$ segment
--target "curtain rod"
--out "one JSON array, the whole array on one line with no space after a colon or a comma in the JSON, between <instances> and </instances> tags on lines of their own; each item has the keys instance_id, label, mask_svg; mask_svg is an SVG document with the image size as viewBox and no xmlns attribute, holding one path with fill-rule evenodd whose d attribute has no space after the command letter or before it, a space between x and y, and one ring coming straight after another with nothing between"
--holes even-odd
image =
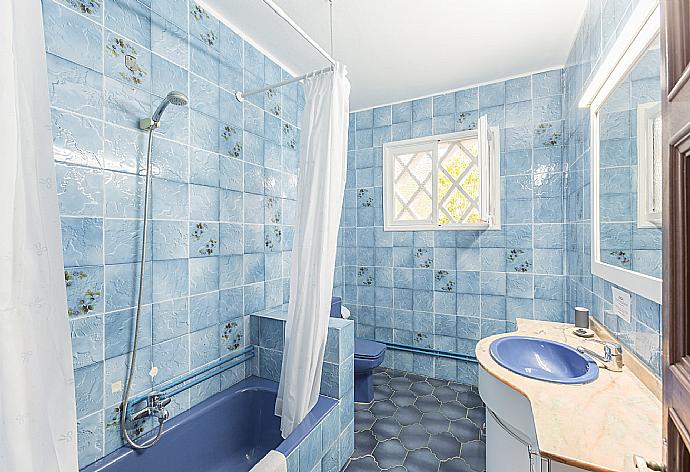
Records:
<instances>
[{"instance_id":1,"label":"curtain rod","mask_svg":"<svg viewBox=\"0 0 690 472\"><path fill-rule=\"evenodd\" d=\"M251 90L243 93L239 91L235 92L235 96L238 101L243 102L246 97L282 87L291 83L297 82L320 74L332 71L336 61L314 40L283 10L272 0L261 0L267 5L280 17L285 21L331 63L331 66L321 69L309 72L309 73L258 89Z\"/></svg>"},{"instance_id":2,"label":"curtain rod","mask_svg":"<svg viewBox=\"0 0 690 472\"><path fill-rule=\"evenodd\" d=\"M238 101L243 102L246 97L282 87L289 84L303 80L307 78L319 75L323 73L327 73L333 71L333 66L328 66L328 67L310 72L306 74L283 81L279 83L270 85L262 88L248 91L243 93L239 91L235 92L235 97Z\"/></svg>"}]
</instances>

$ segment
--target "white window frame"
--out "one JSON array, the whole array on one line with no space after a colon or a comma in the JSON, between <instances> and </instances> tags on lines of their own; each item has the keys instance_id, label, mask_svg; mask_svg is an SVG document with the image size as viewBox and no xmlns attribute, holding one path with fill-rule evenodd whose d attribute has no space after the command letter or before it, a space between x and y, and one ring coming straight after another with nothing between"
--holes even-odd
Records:
<instances>
[{"instance_id":1,"label":"white window frame","mask_svg":"<svg viewBox=\"0 0 690 472\"><path fill-rule=\"evenodd\" d=\"M498 127L489 127L486 116L482 116L478 121L478 129L472 130L385 143L383 149L383 193L384 231L472 230L501 230L500 193L500 143ZM444 142L464 139L477 136L479 147L478 153L480 176L480 213L483 224L452 224L444 225L438 224L438 174L439 170L438 153L439 145ZM432 157L432 214L430 219L413 221L395 221L394 182L395 157L402 153L410 153L430 150Z\"/></svg>"},{"instance_id":2,"label":"white window frame","mask_svg":"<svg viewBox=\"0 0 690 472\"><path fill-rule=\"evenodd\" d=\"M642 228L660 228L662 224L662 212L659 208L655 210L653 204L654 192L653 188L654 184L654 121L661 116L661 107L660 102L651 102L638 105L637 112L637 142L638 164L637 170L638 174L637 191L637 227Z\"/></svg>"}]
</instances>

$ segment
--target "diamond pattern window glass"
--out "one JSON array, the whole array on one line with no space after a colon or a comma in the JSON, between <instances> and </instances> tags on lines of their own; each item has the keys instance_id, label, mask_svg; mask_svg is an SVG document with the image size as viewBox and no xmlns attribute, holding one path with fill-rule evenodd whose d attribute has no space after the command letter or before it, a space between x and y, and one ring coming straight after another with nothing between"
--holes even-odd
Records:
<instances>
[{"instance_id":1,"label":"diamond pattern window glass","mask_svg":"<svg viewBox=\"0 0 690 472\"><path fill-rule=\"evenodd\" d=\"M394 211L396 220L413 221L431 221L433 210L433 153L429 150L420 150L422 151L396 155L394 165Z\"/></svg>"},{"instance_id":2,"label":"diamond pattern window glass","mask_svg":"<svg viewBox=\"0 0 690 472\"><path fill-rule=\"evenodd\" d=\"M481 224L480 188L479 145L477 137L468 137L463 139L459 139L439 143L438 193L439 201L439 211L438 224L442 225L463 224Z\"/></svg>"},{"instance_id":3,"label":"diamond pattern window glass","mask_svg":"<svg viewBox=\"0 0 690 472\"><path fill-rule=\"evenodd\" d=\"M389 143L384 144L384 229L392 231L399 230L470 229L500 229L499 193L500 187L498 162L499 150L498 128L488 128L486 117L481 117L477 130Z\"/></svg>"}]
</instances>

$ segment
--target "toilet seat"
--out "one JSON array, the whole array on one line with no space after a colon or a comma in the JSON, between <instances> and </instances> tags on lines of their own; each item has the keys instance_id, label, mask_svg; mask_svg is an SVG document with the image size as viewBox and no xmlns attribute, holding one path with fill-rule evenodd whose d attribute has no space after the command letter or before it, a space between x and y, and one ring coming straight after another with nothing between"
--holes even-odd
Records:
<instances>
[{"instance_id":1,"label":"toilet seat","mask_svg":"<svg viewBox=\"0 0 690 472\"><path fill-rule=\"evenodd\" d=\"M355 338L355 343L354 352L355 358L362 359L372 360L380 358L384 354L386 347L384 344L361 338Z\"/></svg>"}]
</instances>

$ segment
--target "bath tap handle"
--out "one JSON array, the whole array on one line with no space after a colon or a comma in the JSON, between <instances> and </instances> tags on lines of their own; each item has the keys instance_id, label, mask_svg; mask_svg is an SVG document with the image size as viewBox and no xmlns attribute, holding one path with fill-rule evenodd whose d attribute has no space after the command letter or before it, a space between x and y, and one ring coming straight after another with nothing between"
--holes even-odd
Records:
<instances>
[{"instance_id":1,"label":"bath tap handle","mask_svg":"<svg viewBox=\"0 0 690 472\"><path fill-rule=\"evenodd\" d=\"M156 392L154 391L149 394L147 398L147 405L146 407L131 415L131 420L135 421L152 416L158 418L161 423L169 418L169 413L165 407L170 404L172 398L161 398L160 392Z\"/></svg>"},{"instance_id":2,"label":"bath tap handle","mask_svg":"<svg viewBox=\"0 0 690 472\"><path fill-rule=\"evenodd\" d=\"M152 415L152 411L150 407L146 407L131 415L131 421L135 422L141 419L143 419Z\"/></svg>"}]
</instances>

